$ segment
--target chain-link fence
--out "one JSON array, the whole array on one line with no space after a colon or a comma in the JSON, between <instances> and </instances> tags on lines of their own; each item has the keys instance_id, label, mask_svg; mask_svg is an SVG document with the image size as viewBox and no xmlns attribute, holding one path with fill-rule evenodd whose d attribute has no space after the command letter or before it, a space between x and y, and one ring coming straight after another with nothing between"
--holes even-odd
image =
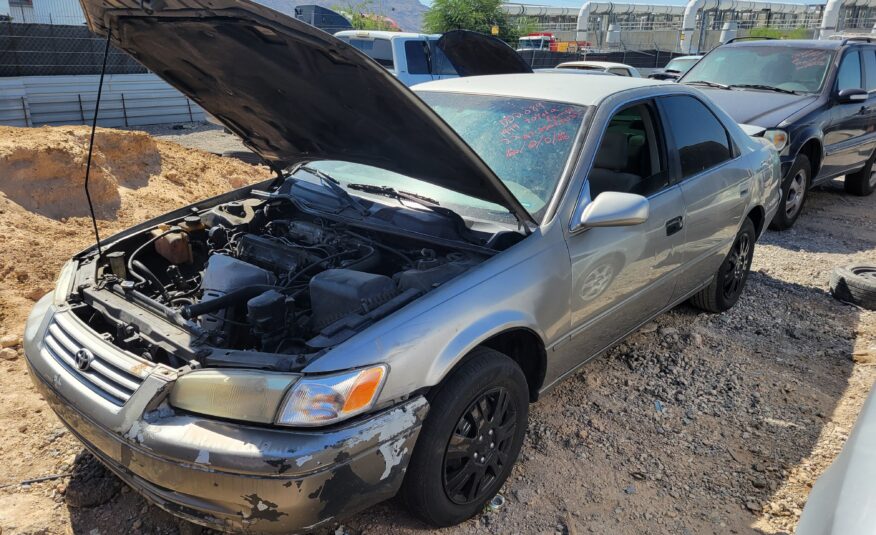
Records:
<instances>
[{"instance_id":1,"label":"chain-link fence","mask_svg":"<svg viewBox=\"0 0 876 535\"><path fill-rule=\"evenodd\" d=\"M8 22L0 22L0 77L51 75L78 75L99 74L102 66L105 44L105 40L92 34L85 26L73 26L42 24L27 24ZM126 74L145 73L146 69L127 54L115 48L111 48L107 60L107 74Z\"/></svg>"}]
</instances>

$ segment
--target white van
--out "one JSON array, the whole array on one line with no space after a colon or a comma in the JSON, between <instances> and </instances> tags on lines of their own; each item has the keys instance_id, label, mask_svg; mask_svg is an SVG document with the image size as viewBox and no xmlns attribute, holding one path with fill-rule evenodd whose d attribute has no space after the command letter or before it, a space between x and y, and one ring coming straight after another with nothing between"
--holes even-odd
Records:
<instances>
[{"instance_id":1,"label":"white van","mask_svg":"<svg viewBox=\"0 0 876 535\"><path fill-rule=\"evenodd\" d=\"M335 37L355 47L382 65L408 86L430 81L458 77L457 73L453 66L436 44L441 35L382 31L347 30L336 33Z\"/></svg>"}]
</instances>

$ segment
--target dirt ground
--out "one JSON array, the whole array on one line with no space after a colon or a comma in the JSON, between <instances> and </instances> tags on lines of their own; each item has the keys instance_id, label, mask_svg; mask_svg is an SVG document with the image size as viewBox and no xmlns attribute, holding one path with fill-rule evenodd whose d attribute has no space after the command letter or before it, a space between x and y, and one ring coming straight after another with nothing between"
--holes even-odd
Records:
<instances>
[{"instance_id":1,"label":"dirt ground","mask_svg":"<svg viewBox=\"0 0 876 535\"><path fill-rule=\"evenodd\" d=\"M876 259L876 195L864 199L847 196L836 185L812 193L797 227L786 233L768 232L757 246L750 284L738 305L728 313L709 316L684 305L658 318L616 348L591 363L532 407L528 432L521 459L504 489L505 506L440 533L684 534L793 532L811 486L841 448L876 377L876 314L835 301L826 290L832 267ZM1 534L53 534L178 533L182 528L171 518L113 480L89 477L89 458L33 391L17 342L32 301L50 289L61 262L93 240L81 190L86 130L78 127L28 129L0 128L0 334L13 347L0 362L0 521ZM190 129L153 131L157 138L134 132L101 131L92 192L100 201L100 230L106 235L152 216L266 175L265 169L180 147L164 138L215 152L228 151L226 136L208 126ZM426 533L427 529L391 500L327 530L341 534ZM20 481L70 472L74 475L28 484Z\"/></svg>"}]
</instances>

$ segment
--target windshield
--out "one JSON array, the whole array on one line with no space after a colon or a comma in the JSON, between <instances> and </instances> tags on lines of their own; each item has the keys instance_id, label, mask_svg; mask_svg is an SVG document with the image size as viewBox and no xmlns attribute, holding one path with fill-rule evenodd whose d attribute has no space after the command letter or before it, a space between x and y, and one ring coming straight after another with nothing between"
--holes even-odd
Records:
<instances>
[{"instance_id":1,"label":"windshield","mask_svg":"<svg viewBox=\"0 0 876 535\"><path fill-rule=\"evenodd\" d=\"M685 59L673 59L666 65L665 70L669 71L669 70L682 73L686 72L689 69L698 61L698 58L687 58Z\"/></svg>"},{"instance_id":2,"label":"windshield","mask_svg":"<svg viewBox=\"0 0 876 535\"><path fill-rule=\"evenodd\" d=\"M421 91L417 94L438 113L487 164L533 218L538 222L560 179L572 152L575 138L582 124L586 107L548 101L503 97ZM311 164L336 179L344 186L357 183L384 186L425 196L465 216L509 223L516 221L506 208L413 178L370 166L338 161L323 161ZM352 190L353 195L362 195L360 191ZM301 178L313 179L302 172Z\"/></svg>"},{"instance_id":3,"label":"windshield","mask_svg":"<svg viewBox=\"0 0 876 535\"><path fill-rule=\"evenodd\" d=\"M825 49L788 47L784 46L742 46L740 47L720 47L701 59L682 79L683 83L702 81L718 83L726 85L762 85L775 87L786 90L808 93L820 92L834 51Z\"/></svg>"}]
</instances>

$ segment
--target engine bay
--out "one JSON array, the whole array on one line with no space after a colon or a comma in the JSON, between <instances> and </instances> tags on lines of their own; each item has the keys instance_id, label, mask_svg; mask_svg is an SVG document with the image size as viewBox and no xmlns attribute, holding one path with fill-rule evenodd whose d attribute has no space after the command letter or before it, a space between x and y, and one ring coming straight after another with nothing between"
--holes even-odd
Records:
<instances>
[{"instance_id":1,"label":"engine bay","mask_svg":"<svg viewBox=\"0 0 876 535\"><path fill-rule=\"evenodd\" d=\"M303 356L322 353L490 257L489 250L480 253L477 248L448 246L445 240L431 240L413 233L385 233L301 210L297 204L281 198L246 197L173 219L114 242L96 261L94 287L131 301L173 321L189 333L193 348L180 352L130 315L114 314L93 299L82 299L72 309L81 319L115 345L151 361L176 366L192 363L180 355L216 352L244 352L252 355L275 354L292 356L303 362Z\"/></svg>"}]
</instances>

